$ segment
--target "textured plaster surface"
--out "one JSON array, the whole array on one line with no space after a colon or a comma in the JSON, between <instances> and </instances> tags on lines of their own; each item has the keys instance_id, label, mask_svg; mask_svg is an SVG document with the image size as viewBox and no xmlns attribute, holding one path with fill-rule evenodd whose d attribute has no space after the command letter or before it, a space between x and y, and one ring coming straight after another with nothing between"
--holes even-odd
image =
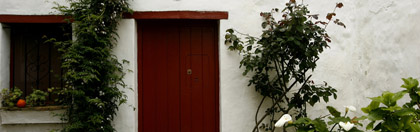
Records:
<instances>
[{"instance_id":1,"label":"textured plaster surface","mask_svg":"<svg viewBox=\"0 0 420 132\"><path fill-rule=\"evenodd\" d=\"M52 8L56 6L55 2L60 4L65 5L65 0L0 0L0 14L11 14L30 15L41 15L50 14L54 14L58 13L54 10Z\"/></svg>"},{"instance_id":2,"label":"textured plaster surface","mask_svg":"<svg viewBox=\"0 0 420 132\"><path fill-rule=\"evenodd\" d=\"M137 107L137 74L136 76L137 70L137 32L136 23L134 19L123 19L120 23L118 30L119 37L118 41L119 43L114 49L115 55L117 55L120 60L124 59L129 61L129 63L124 65L127 74L126 75L124 81L128 87L124 91L128 98L127 103L122 105L119 109L117 116L114 121L115 128L119 132L137 132L137 123L138 125L137 119L138 115ZM128 72L130 70L133 72Z\"/></svg>"},{"instance_id":3,"label":"textured plaster surface","mask_svg":"<svg viewBox=\"0 0 420 132\"><path fill-rule=\"evenodd\" d=\"M49 132L59 130L63 127L63 124L20 124L18 125L2 125L3 129L0 129L1 132Z\"/></svg>"},{"instance_id":4,"label":"textured plaster surface","mask_svg":"<svg viewBox=\"0 0 420 132\"><path fill-rule=\"evenodd\" d=\"M416 0L328 0L305 0L313 14L321 14L320 18L324 18L325 13L332 11L336 2L344 2L344 8L337 10L337 17L346 24L347 29L331 24L327 29L333 41L328 49L322 54L312 78L317 84L326 81L330 85L338 89L338 99L327 104L336 107L340 110L344 110L343 105L355 105L359 111L351 114L355 116L363 114L359 109L369 103L368 97L378 96L384 91L398 91L402 82L399 78L408 77L420 78L420 52L417 52L420 48L420 27L417 23L420 19L420 1ZM258 14L262 11L268 11L275 7L282 9L286 0L133 0L131 4L134 11L168 11L181 10L204 11L229 11L229 19L220 21L220 39L219 43L220 69L220 127L222 132L237 132L250 131L253 127L256 108L261 98L252 87L247 87L249 76L242 77L242 69L238 69L240 58L237 53L228 51L223 43L225 30L229 28L234 28L241 32L259 37L261 19ZM134 92L128 90L129 103L121 107L119 114L114 122L117 129L122 132L137 131L137 111L133 111L128 105L137 105L136 60L136 31L135 20L123 20L119 30L121 38L115 52L122 59L126 59L131 62L127 67L136 72L127 74L126 83L134 88ZM5 0L0 0L0 14L48 14L52 5L41 0L21 0L17 1ZM310 117L316 117L326 114L325 103L320 104L309 109ZM7 41L4 37L0 40L0 59L6 52L1 49L5 45L1 42ZM3 70L5 61L1 60L1 68ZM3 36L1 31L0 36Z\"/></svg>"},{"instance_id":5,"label":"textured plaster surface","mask_svg":"<svg viewBox=\"0 0 420 132\"><path fill-rule=\"evenodd\" d=\"M35 124L33 123L44 124L62 123L64 122L60 120L60 116L56 116L59 114L62 114L66 111L62 110L57 110L53 111L1 111L0 115L1 115L2 120L1 124Z\"/></svg>"},{"instance_id":6,"label":"textured plaster surface","mask_svg":"<svg viewBox=\"0 0 420 132\"><path fill-rule=\"evenodd\" d=\"M0 63L1 61L0 66L0 89L1 89L9 87L10 78L6 75L10 74L10 67L9 69L10 61L10 42L8 38L10 37L10 28L6 25L8 24L1 24L0 22Z\"/></svg>"},{"instance_id":7,"label":"textured plaster surface","mask_svg":"<svg viewBox=\"0 0 420 132\"><path fill-rule=\"evenodd\" d=\"M1 76L0 77L0 90L4 88L10 87L9 86L9 76L7 76L10 70L9 69L9 63L10 53L8 49L10 49L9 46L10 46L9 41L9 33L7 29L5 24L1 24L0 22L0 61L0 75L3 75ZM0 126L0 131L2 131L4 130L3 126ZM2 121L2 119L0 116L0 121ZM1 107L1 103L0 105Z\"/></svg>"}]
</instances>

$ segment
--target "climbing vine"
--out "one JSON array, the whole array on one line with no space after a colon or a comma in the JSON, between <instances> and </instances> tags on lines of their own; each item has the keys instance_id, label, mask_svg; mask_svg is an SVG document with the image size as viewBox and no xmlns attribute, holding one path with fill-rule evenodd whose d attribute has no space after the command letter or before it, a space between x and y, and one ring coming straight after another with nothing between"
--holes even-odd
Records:
<instances>
[{"instance_id":1,"label":"climbing vine","mask_svg":"<svg viewBox=\"0 0 420 132\"><path fill-rule=\"evenodd\" d=\"M283 10L274 9L270 12L263 12L260 14L263 18L262 26L263 30L260 36L256 37L241 33L233 29L228 29L225 38L230 50L239 52L243 58L240 62L240 66L244 69L243 75L249 74L253 76L249 81L249 86L253 86L263 97L256 111L254 132L261 130L270 131L275 131L274 125L278 118L278 115L291 114L297 119L303 117L307 117L306 109L308 104L312 106L318 102L323 101L328 102L331 96L336 97L337 90L326 84L316 84L311 79L311 72L317 67L316 63L319 59L319 55L327 48L331 40L325 29L332 20L336 25L345 26L339 19L332 19L335 14L335 9L343 7L343 3L338 3L332 13L328 13L326 17L327 21L322 21L318 20L318 15L311 14L306 5L302 3L298 3L294 0L289 0ZM271 105L265 111L261 110L263 102ZM279 14L281 20L277 21L273 16ZM245 36L245 41L241 40L237 34ZM258 117L260 112L264 112L263 117Z\"/></svg>"},{"instance_id":2,"label":"climbing vine","mask_svg":"<svg viewBox=\"0 0 420 132\"><path fill-rule=\"evenodd\" d=\"M69 18L68 21L73 23L73 32L74 40L69 41L55 42L62 54L62 67L65 71L63 78L67 84L62 89L64 96L62 100L64 104L69 106L64 118L69 124L64 127L63 131L74 132L108 132L115 131L111 123L115 116L119 106L126 102L127 97L120 88L125 88L126 84L122 80L125 74L123 67L123 63L128 63L128 61L119 61L116 56L112 54L112 50L117 41L118 34L116 32L118 23L122 18L123 13L128 12L132 12L126 0L68 0L69 4L68 6L57 5L56 9Z\"/></svg>"}]
</instances>

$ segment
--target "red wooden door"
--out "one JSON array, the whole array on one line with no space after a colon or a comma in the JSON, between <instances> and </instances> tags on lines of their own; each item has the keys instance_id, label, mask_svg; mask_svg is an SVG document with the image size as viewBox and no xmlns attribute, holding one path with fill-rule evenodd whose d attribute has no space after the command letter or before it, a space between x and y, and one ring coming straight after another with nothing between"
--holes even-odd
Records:
<instances>
[{"instance_id":1,"label":"red wooden door","mask_svg":"<svg viewBox=\"0 0 420 132\"><path fill-rule=\"evenodd\" d=\"M138 23L139 29L138 39L139 43L138 57L139 73L139 132L219 132L219 105L218 78L217 21L193 20L143 20Z\"/></svg>"}]
</instances>

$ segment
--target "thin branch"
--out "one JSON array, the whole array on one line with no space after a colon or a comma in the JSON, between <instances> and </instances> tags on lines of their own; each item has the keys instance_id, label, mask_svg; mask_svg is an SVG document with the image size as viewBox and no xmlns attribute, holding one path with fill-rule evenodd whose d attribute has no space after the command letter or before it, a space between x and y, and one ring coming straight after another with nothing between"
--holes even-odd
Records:
<instances>
[{"instance_id":1,"label":"thin branch","mask_svg":"<svg viewBox=\"0 0 420 132\"><path fill-rule=\"evenodd\" d=\"M240 32L237 30L233 29L234 31L241 35L254 38L258 40L262 38L251 36L251 35Z\"/></svg>"},{"instance_id":2,"label":"thin branch","mask_svg":"<svg viewBox=\"0 0 420 132\"><path fill-rule=\"evenodd\" d=\"M302 87L305 85L306 85L307 81L313 76L311 74L310 77L309 75L303 84ZM301 92L302 88L300 88L298 92L299 94Z\"/></svg>"},{"instance_id":3,"label":"thin branch","mask_svg":"<svg viewBox=\"0 0 420 132\"><path fill-rule=\"evenodd\" d=\"M270 128L272 128L272 132L274 132L275 128L276 127L274 127L272 122L274 121L275 112L274 109L271 109L270 113L271 112L272 112L271 116L272 114L271 118L270 122L271 120L270 124ZM275 102L273 97L272 100L273 105Z\"/></svg>"},{"instance_id":4,"label":"thin branch","mask_svg":"<svg viewBox=\"0 0 420 132\"><path fill-rule=\"evenodd\" d=\"M330 19L329 20L325 26L324 29L326 29L329 24L332 20L332 18ZM333 11L332 13L336 13L335 12L337 8L337 6L336 6Z\"/></svg>"},{"instance_id":5,"label":"thin branch","mask_svg":"<svg viewBox=\"0 0 420 132\"><path fill-rule=\"evenodd\" d=\"M325 118L331 115L332 114L328 114L326 115L318 117L320 118Z\"/></svg>"},{"instance_id":6,"label":"thin branch","mask_svg":"<svg viewBox=\"0 0 420 132\"><path fill-rule=\"evenodd\" d=\"M277 75L277 79L278 79L280 85L283 85L283 87L282 89L284 89L285 92L287 90L283 88L287 88L285 87L287 87L285 82L284 79L280 80L280 77L284 77L284 72L280 73L282 74L280 75L279 67L277 63L279 63L277 59L273 59L274 61L276 71ZM282 69L284 71L285 71L283 67Z\"/></svg>"},{"instance_id":7,"label":"thin branch","mask_svg":"<svg viewBox=\"0 0 420 132\"><path fill-rule=\"evenodd\" d=\"M295 86L296 84L298 81L299 80L295 80L292 84L293 85L291 85L287 88L288 92L292 87L293 89L294 84Z\"/></svg>"},{"instance_id":8,"label":"thin branch","mask_svg":"<svg viewBox=\"0 0 420 132\"><path fill-rule=\"evenodd\" d=\"M258 127L258 121L257 123L258 118L258 114L261 107L266 97L267 96L264 96L261 101L257 109L257 111L255 117L255 122ZM258 128L256 132L259 132Z\"/></svg>"},{"instance_id":9,"label":"thin branch","mask_svg":"<svg viewBox=\"0 0 420 132\"><path fill-rule=\"evenodd\" d=\"M253 132L255 132L258 128L259 124L261 124L261 123L269 114L266 113L262 118L261 117L259 121L258 121L256 126L254 127Z\"/></svg>"},{"instance_id":10,"label":"thin branch","mask_svg":"<svg viewBox=\"0 0 420 132\"><path fill-rule=\"evenodd\" d=\"M282 93L282 95L278 96L281 98L277 99L277 100L271 107L270 109L273 109L275 107L276 103L279 103L283 98L286 94L286 93L290 91L292 87L296 84L297 81L295 81L294 84L293 84L288 88L286 92ZM256 125L253 130L253 132L257 131L255 130L258 129L259 124L261 124L261 123L269 114L270 113L266 113L256 124ZM305 80L304 84L306 84L308 80L313 76L311 75ZM288 113L291 109L292 108L288 108L285 112L284 110L284 113ZM306 73L309 69L306 69L305 72ZM298 93L300 92L302 88L301 87Z\"/></svg>"},{"instance_id":11,"label":"thin branch","mask_svg":"<svg viewBox=\"0 0 420 132\"><path fill-rule=\"evenodd\" d=\"M279 107L280 111L285 112L283 111L287 111L285 109L281 108L281 106L279 102L278 102L275 104Z\"/></svg>"},{"instance_id":12,"label":"thin branch","mask_svg":"<svg viewBox=\"0 0 420 132\"><path fill-rule=\"evenodd\" d=\"M270 109L273 109L277 103L279 103L290 89L287 89L289 90L283 93L279 96L280 98L276 100L276 102L272 105ZM257 123L253 130L253 132L255 132L256 128L257 130L260 123L261 125L261 122L270 114L268 113L267 113L261 118L260 119ZM285 111L283 112L286 113L291 110L289 109L291 108L289 108Z\"/></svg>"}]
</instances>

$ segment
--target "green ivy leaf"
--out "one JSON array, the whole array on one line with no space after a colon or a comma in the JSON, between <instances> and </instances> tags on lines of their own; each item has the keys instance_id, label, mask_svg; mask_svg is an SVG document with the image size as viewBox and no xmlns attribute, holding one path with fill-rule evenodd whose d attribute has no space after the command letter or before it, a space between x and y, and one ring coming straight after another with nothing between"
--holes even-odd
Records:
<instances>
[{"instance_id":1,"label":"green ivy leaf","mask_svg":"<svg viewBox=\"0 0 420 132\"><path fill-rule=\"evenodd\" d=\"M408 125L412 123L410 122L413 122L414 116L401 116L401 120L399 121L402 126L400 126L404 128L402 129L410 129L410 125Z\"/></svg>"},{"instance_id":2,"label":"green ivy leaf","mask_svg":"<svg viewBox=\"0 0 420 132\"><path fill-rule=\"evenodd\" d=\"M300 118L297 120L292 123L294 124L307 124L311 122L312 120L309 118L303 117L301 118Z\"/></svg>"},{"instance_id":3,"label":"green ivy leaf","mask_svg":"<svg viewBox=\"0 0 420 132\"><path fill-rule=\"evenodd\" d=\"M247 51L251 51L252 50L252 46L247 46Z\"/></svg>"},{"instance_id":4,"label":"green ivy leaf","mask_svg":"<svg viewBox=\"0 0 420 132\"><path fill-rule=\"evenodd\" d=\"M354 121L361 121L367 119L367 117L365 116L361 116L361 117L353 119L351 120Z\"/></svg>"},{"instance_id":5,"label":"green ivy leaf","mask_svg":"<svg viewBox=\"0 0 420 132\"><path fill-rule=\"evenodd\" d=\"M331 106L327 106L327 108L330 114L334 116L335 117L340 117L341 113L335 109L335 108Z\"/></svg>"},{"instance_id":6,"label":"green ivy leaf","mask_svg":"<svg viewBox=\"0 0 420 132\"><path fill-rule=\"evenodd\" d=\"M368 117L369 120L373 121L380 120L384 118L385 115L386 117L386 112L380 109L376 109L374 110L373 110L369 112L367 117Z\"/></svg>"},{"instance_id":7,"label":"green ivy leaf","mask_svg":"<svg viewBox=\"0 0 420 132\"><path fill-rule=\"evenodd\" d=\"M329 117L330 121L331 120L328 124L330 125L339 123L340 122L349 122L352 120L350 118L346 117Z\"/></svg>"},{"instance_id":8,"label":"green ivy leaf","mask_svg":"<svg viewBox=\"0 0 420 132\"><path fill-rule=\"evenodd\" d=\"M416 110L413 108L407 108L399 110L394 113L396 116L411 116L416 114Z\"/></svg>"},{"instance_id":9,"label":"green ivy leaf","mask_svg":"<svg viewBox=\"0 0 420 132\"><path fill-rule=\"evenodd\" d=\"M395 105L396 106L391 106L387 108L380 108L383 110L392 112L403 109L399 106Z\"/></svg>"},{"instance_id":10,"label":"green ivy leaf","mask_svg":"<svg viewBox=\"0 0 420 132\"><path fill-rule=\"evenodd\" d=\"M264 22L261 24L262 28L266 28L268 24L266 23L268 22Z\"/></svg>"},{"instance_id":11,"label":"green ivy leaf","mask_svg":"<svg viewBox=\"0 0 420 132\"><path fill-rule=\"evenodd\" d=\"M381 104L382 103L389 107L389 106L393 106L395 105L395 101L392 100L394 96L394 93L392 93L387 91L383 93L382 96L382 100Z\"/></svg>"},{"instance_id":12,"label":"green ivy leaf","mask_svg":"<svg viewBox=\"0 0 420 132\"><path fill-rule=\"evenodd\" d=\"M378 131L382 128L382 123L383 122L379 123L373 128L373 130Z\"/></svg>"},{"instance_id":13,"label":"green ivy leaf","mask_svg":"<svg viewBox=\"0 0 420 132\"><path fill-rule=\"evenodd\" d=\"M231 41L229 40L231 37L231 35L230 34L226 34L225 37L226 41L225 39L225 44L229 42Z\"/></svg>"},{"instance_id":14,"label":"green ivy leaf","mask_svg":"<svg viewBox=\"0 0 420 132\"><path fill-rule=\"evenodd\" d=\"M313 105L319 101L319 97L315 95L313 96L312 97L309 102L310 105L313 106L315 106Z\"/></svg>"},{"instance_id":15,"label":"green ivy leaf","mask_svg":"<svg viewBox=\"0 0 420 132\"><path fill-rule=\"evenodd\" d=\"M405 91L401 91L396 93L395 94L392 99L393 102L396 102L404 96L407 92Z\"/></svg>"},{"instance_id":16,"label":"green ivy leaf","mask_svg":"<svg viewBox=\"0 0 420 132\"><path fill-rule=\"evenodd\" d=\"M418 87L419 83L418 80L414 79L411 77L407 78L402 78L402 79L404 82L404 84L400 87L405 88L410 91L413 87L414 88Z\"/></svg>"},{"instance_id":17,"label":"green ivy leaf","mask_svg":"<svg viewBox=\"0 0 420 132\"><path fill-rule=\"evenodd\" d=\"M366 127L366 130L372 130L373 128L373 124L374 126L375 121L370 122Z\"/></svg>"},{"instance_id":18,"label":"green ivy leaf","mask_svg":"<svg viewBox=\"0 0 420 132\"><path fill-rule=\"evenodd\" d=\"M420 127L419 123L410 123L409 125L412 131L415 132L420 132Z\"/></svg>"},{"instance_id":19,"label":"green ivy leaf","mask_svg":"<svg viewBox=\"0 0 420 132\"><path fill-rule=\"evenodd\" d=\"M311 122L314 126L317 131L322 132L328 132L328 130L327 126L325 122L318 118L316 119L311 121Z\"/></svg>"},{"instance_id":20,"label":"green ivy leaf","mask_svg":"<svg viewBox=\"0 0 420 132\"><path fill-rule=\"evenodd\" d=\"M370 111L378 108L380 104L380 102L376 101L372 101L368 106L361 109L364 113L369 113Z\"/></svg>"},{"instance_id":21,"label":"green ivy leaf","mask_svg":"<svg viewBox=\"0 0 420 132\"><path fill-rule=\"evenodd\" d=\"M330 101L329 100L329 96L323 96L323 100L326 102Z\"/></svg>"},{"instance_id":22,"label":"green ivy leaf","mask_svg":"<svg viewBox=\"0 0 420 132\"><path fill-rule=\"evenodd\" d=\"M234 32L234 30L232 29L228 29L225 31L231 34L235 33Z\"/></svg>"}]
</instances>

